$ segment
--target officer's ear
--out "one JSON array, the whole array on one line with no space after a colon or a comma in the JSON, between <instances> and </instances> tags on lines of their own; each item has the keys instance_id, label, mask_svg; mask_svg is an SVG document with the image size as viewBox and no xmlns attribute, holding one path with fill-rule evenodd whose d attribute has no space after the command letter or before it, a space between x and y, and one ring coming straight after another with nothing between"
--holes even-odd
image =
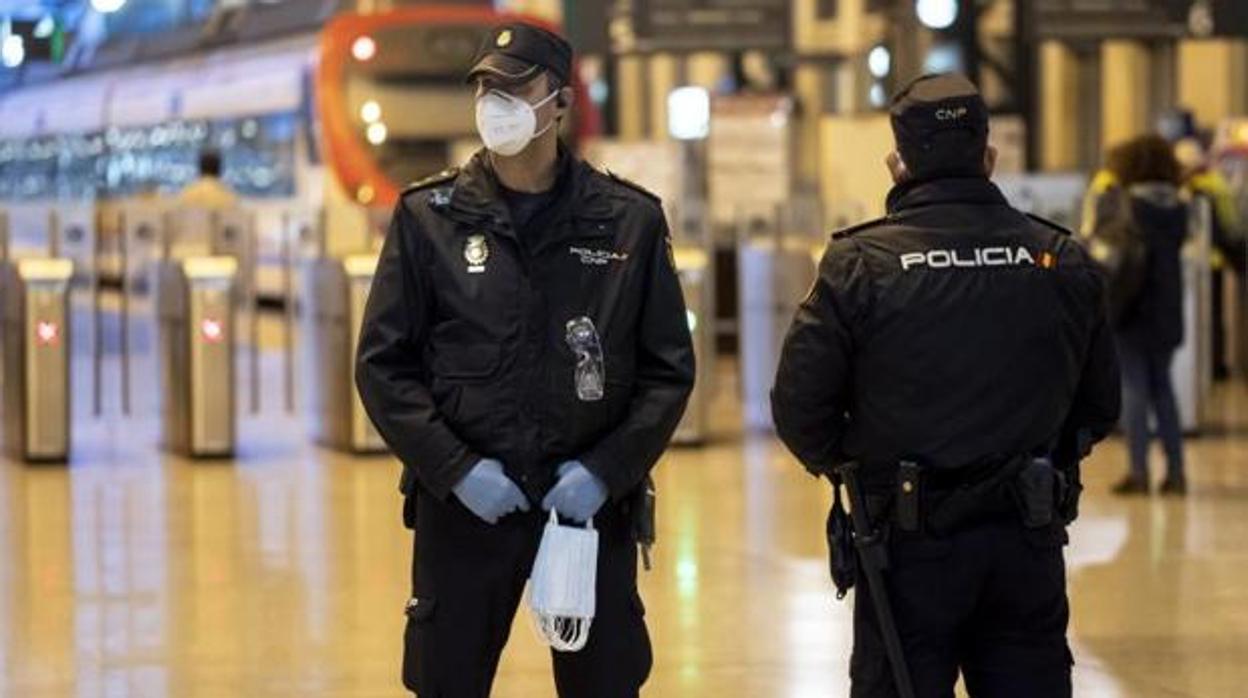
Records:
<instances>
[{"instance_id":1,"label":"officer's ear","mask_svg":"<svg viewBox=\"0 0 1248 698\"><path fill-rule=\"evenodd\" d=\"M886 159L886 164L895 184L901 185L913 178L901 156L898 151L891 151Z\"/></svg>"},{"instance_id":2,"label":"officer's ear","mask_svg":"<svg viewBox=\"0 0 1248 698\"><path fill-rule=\"evenodd\" d=\"M564 86L559 89L556 99L556 106L562 110L566 110L570 109L574 101L574 89L570 86Z\"/></svg>"},{"instance_id":3,"label":"officer's ear","mask_svg":"<svg viewBox=\"0 0 1248 698\"><path fill-rule=\"evenodd\" d=\"M999 151L994 146L988 145L985 151L984 165L985 176L991 178L993 175L998 161Z\"/></svg>"}]
</instances>

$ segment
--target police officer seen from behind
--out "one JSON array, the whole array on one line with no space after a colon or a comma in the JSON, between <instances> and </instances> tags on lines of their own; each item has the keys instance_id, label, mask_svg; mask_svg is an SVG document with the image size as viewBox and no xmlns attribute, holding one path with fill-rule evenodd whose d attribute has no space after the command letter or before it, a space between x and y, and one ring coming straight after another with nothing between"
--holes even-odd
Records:
<instances>
[{"instance_id":1,"label":"police officer seen from behind","mask_svg":"<svg viewBox=\"0 0 1248 698\"><path fill-rule=\"evenodd\" d=\"M997 153L988 146L988 111L975 86L958 74L921 77L903 90L890 106L897 150L887 159L896 187L887 195L887 216L835 235L822 260L816 285L797 313L785 342L773 396L774 418L780 437L812 474L829 477L863 506L854 512L855 541L846 543L843 505L828 524L839 588L856 582L855 645L851 663L852 696L951 696L960 671L972 697L1051 698L1071 695L1064 566L1065 525L1075 518L1079 459L1114 426L1119 410L1119 379L1100 272L1065 230L1012 209L990 180ZM901 662L890 661L892 639Z\"/></svg>"},{"instance_id":2,"label":"police officer seen from behind","mask_svg":"<svg viewBox=\"0 0 1248 698\"><path fill-rule=\"evenodd\" d=\"M600 535L595 619L584 650L553 655L555 683L562 698L636 697L651 668L651 650L636 584L635 516L643 483L678 424L694 380L694 357L681 292L670 253L667 227L658 200L636 186L600 173L568 152L556 134L571 105L572 50L562 38L534 26L515 23L493 29L468 79L477 87L476 119L485 147L464 168L450 170L408 188L394 213L366 310L357 356L357 383L364 405L383 438L403 462L407 521L415 530L413 584L405 640L404 683L423 698L487 697L550 509L575 523L592 519Z\"/></svg>"}]
</instances>

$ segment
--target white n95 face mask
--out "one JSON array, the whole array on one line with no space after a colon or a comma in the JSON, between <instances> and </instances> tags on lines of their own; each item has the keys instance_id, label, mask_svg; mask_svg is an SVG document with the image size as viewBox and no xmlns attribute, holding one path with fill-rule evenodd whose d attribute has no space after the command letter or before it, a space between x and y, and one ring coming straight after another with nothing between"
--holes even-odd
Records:
<instances>
[{"instance_id":1,"label":"white n95 face mask","mask_svg":"<svg viewBox=\"0 0 1248 698\"><path fill-rule=\"evenodd\" d=\"M478 99L476 105L476 120L478 131L486 147L491 151L502 156L514 156L523 151L532 140L543 134L554 125L554 120L538 133L536 109L557 96L559 91L553 92L535 104L531 104L522 99L497 90L491 90Z\"/></svg>"},{"instance_id":2,"label":"white n95 face mask","mask_svg":"<svg viewBox=\"0 0 1248 698\"><path fill-rule=\"evenodd\" d=\"M552 510L542 538L529 580L528 601L535 628L540 639L556 651L577 652L585 647L595 613L598 551L598 532L594 530L592 520L583 528L559 525L557 513Z\"/></svg>"}]
</instances>

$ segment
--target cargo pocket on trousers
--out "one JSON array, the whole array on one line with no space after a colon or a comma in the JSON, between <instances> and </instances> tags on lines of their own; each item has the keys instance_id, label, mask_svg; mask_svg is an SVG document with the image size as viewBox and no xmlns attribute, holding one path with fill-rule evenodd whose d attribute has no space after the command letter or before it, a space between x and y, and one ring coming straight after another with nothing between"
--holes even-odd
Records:
<instances>
[{"instance_id":1,"label":"cargo pocket on trousers","mask_svg":"<svg viewBox=\"0 0 1248 698\"><path fill-rule=\"evenodd\" d=\"M434 647L431 634L436 601L431 598L412 598L407 603L405 611L407 618L404 637L404 650L402 668L402 678L404 686L424 698L429 698L428 687L422 684L422 667L429 668L434 662L432 654Z\"/></svg>"},{"instance_id":2,"label":"cargo pocket on trousers","mask_svg":"<svg viewBox=\"0 0 1248 698\"><path fill-rule=\"evenodd\" d=\"M1060 612L1064 618L1067 613L1066 578L1066 568L1064 556L1064 547L1069 540L1064 527L1055 526L1049 528L1034 530L1020 530L1023 540L1018 558L1014 564L1025 570L1030 584L1029 595L1035 598L1045 598L1060 599L1062 608L1050 611L1055 614Z\"/></svg>"}]
</instances>

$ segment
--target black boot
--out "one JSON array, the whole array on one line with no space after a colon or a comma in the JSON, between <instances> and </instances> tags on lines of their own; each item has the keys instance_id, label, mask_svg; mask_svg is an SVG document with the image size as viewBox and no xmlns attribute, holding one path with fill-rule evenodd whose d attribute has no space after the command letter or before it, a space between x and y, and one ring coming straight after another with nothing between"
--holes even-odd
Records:
<instances>
[{"instance_id":1,"label":"black boot","mask_svg":"<svg viewBox=\"0 0 1248 698\"><path fill-rule=\"evenodd\" d=\"M1166 478L1161 484L1159 490L1162 495L1183 496L1187 494L1187 484L1185 478L1181 477L1171 477Z\"/></svg>"},{"instance_id":2,"label":"black boot","mask_svg":"<svg viewBox=\"0 0 1248 698\"><path fill-rule=\"evenodd\" d=\"M1135 495L1148 494L1150 490L1147 480L1133 475L1128 475L1112 487L1112 493L1119 495Z\"/></svg>"}]
</instances>

